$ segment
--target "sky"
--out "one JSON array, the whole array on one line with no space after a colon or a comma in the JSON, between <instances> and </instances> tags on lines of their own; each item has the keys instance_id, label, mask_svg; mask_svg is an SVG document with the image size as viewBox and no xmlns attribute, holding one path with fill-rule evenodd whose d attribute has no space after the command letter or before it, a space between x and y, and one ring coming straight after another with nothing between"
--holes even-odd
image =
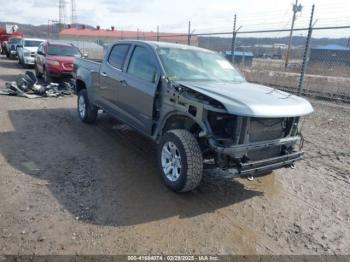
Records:
<instances>
[{"instance_id":1,"label":"sky","mask_svg":"<svg viewBox=\"0 0 350 262\"><path fill-rule=\"evenodd\" d=\"M103 28L109 28L113 25L118 30L133 30L156 31L157 25L164 32L187 32L188 22L190 19L194 33L213 32L227 32L232 30L233 16L237 13L237 24L241 31L289 28L291 23L292 13L292 6L295 0L176 0L76 0L78 22L94 26L99 25ZM36 25L47 24L49 19L58 20L58 0L0 0L0 21L11 21L19 23L28 23ZM316 26L327 26L350 25L350 0L298 0L304 7L302 12L297 14L296 27L307 27L312 4L316 4L315 14ZM350 36L350 29L344 30L328 30L319 34L319 36ZM70 23L70 0L66 0L66 21ZM304 36L307 32L298 32Z\"/></svg>"}]
</instances>

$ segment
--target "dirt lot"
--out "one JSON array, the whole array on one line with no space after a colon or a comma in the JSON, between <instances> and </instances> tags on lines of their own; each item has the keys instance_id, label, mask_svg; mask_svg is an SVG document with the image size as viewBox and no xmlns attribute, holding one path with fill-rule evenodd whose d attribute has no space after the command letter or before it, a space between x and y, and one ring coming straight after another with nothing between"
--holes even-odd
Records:
<instances>
[{"instance_id":1,"label":"dirt lot","mask_svg":"<svg viewBox=\"0 0 350 262\"><path fill-rule=\"evenodd\" d=\"M296 169L282 169L270 175L257 178L252 182L242 178L231 178L228 173L216 171L206 172L204 180L198 190L184 194L174 194L164 186L156 169L154 145L147 140L106 115L101 115L97 125L85 125L78 120L75 107L75 97L53 98L31 100L17 97L0 96L0 254L188 254L192 253L219 254L350 254L350 106L312 100L316 112L304 121L304 128L306 159L296 165ZM8 61L1 57L0 62L0 88L22 70L15 61Z\"/></svg>"}]
</instances>

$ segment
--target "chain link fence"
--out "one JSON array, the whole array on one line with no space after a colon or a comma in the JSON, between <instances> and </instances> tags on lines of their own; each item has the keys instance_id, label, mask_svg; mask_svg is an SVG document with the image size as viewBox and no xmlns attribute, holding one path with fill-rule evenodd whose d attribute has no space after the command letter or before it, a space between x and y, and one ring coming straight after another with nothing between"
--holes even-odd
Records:
<instances>
[{"instance_id":1,"label":"chain link fence","mask_svg":"<svg viewBox=\"0 0 350 262\"><path fill-rule=\"evenodd\" d=\"M288 49L288 38L291 30L238 31L234 32L188 34L146 33L139 32L130 37L121 33L119 37L109 38L104 37L91 39L76 36L69 40L92 59L102 59L105 51L111 44L119 40L137 40L169 42L196 46L212 50L220 53L236 66L244 75L248 81L274 87L292 93L326 99L350 102L350 54L349 39L343 35L350 36L350 25L349 26L335 27L311 28L303 28L295 29L292 39L287 64L286 60ZM305 65L305 74L302 78L303 65ZM344 37L333 37L340 34ZM310 44L307 51L308 39Z\"/></svg>"}]
</instances>

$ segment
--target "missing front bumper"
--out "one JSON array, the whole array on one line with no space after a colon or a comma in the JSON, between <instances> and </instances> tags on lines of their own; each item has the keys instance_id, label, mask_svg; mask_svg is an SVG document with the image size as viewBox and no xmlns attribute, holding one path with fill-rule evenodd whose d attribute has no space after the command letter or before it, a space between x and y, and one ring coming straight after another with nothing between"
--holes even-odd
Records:
<instances>
[{"instance_id":1,"label":"missing front bumper","mask_svg":"<svg viewBox=\"0 0 350 262\"><path fill-rule=\"evenodd\" d=\"M297 151L299 152L295 152L285 155L276 157L263 160L249 162L240 164L239 168L237 168L237 174L242 175L252 175L261 173L274 170L283 167L289 166L293 164L295 162L303 159L304 152L302 151Z\"/></svg>"},{"instance_id":2,"label":"missing front bumper","mask_svg":"<svg viewBox=\"0 0 350 262\"><path fill-rule=\"evenodd\" d=\"M216 144L214 140L210 139L209 142L211 147L217 152L221 154L227 155L233 158L241 158L245 155L250 151L258 150L266 148L270 148L276 146L292 146L296 144L301 141L301 137L295 136L297 137L289 137L267 141L257 142L246 144L237 145L229 147L223 147Z\"/></svg>"}]
</instances>

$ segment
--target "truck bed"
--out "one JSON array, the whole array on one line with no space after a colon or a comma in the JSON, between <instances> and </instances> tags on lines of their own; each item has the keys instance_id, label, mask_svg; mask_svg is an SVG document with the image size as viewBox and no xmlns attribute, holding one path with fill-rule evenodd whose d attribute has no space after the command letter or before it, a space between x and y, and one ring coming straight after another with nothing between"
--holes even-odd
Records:
<instances>
[{"instance_id":1,"label":"truck bed","mask_svg":"<svg viewBox=\"0 0 350 262\"><path fill-rule=\"evenodd\" d=\"M103 60L101 59L92 59L80 58L76 58L75 63L78 67L84 68L90 70L88 71L93 71L98 72L100 68L100 66Z\"/></svg>"}]
</instances>

